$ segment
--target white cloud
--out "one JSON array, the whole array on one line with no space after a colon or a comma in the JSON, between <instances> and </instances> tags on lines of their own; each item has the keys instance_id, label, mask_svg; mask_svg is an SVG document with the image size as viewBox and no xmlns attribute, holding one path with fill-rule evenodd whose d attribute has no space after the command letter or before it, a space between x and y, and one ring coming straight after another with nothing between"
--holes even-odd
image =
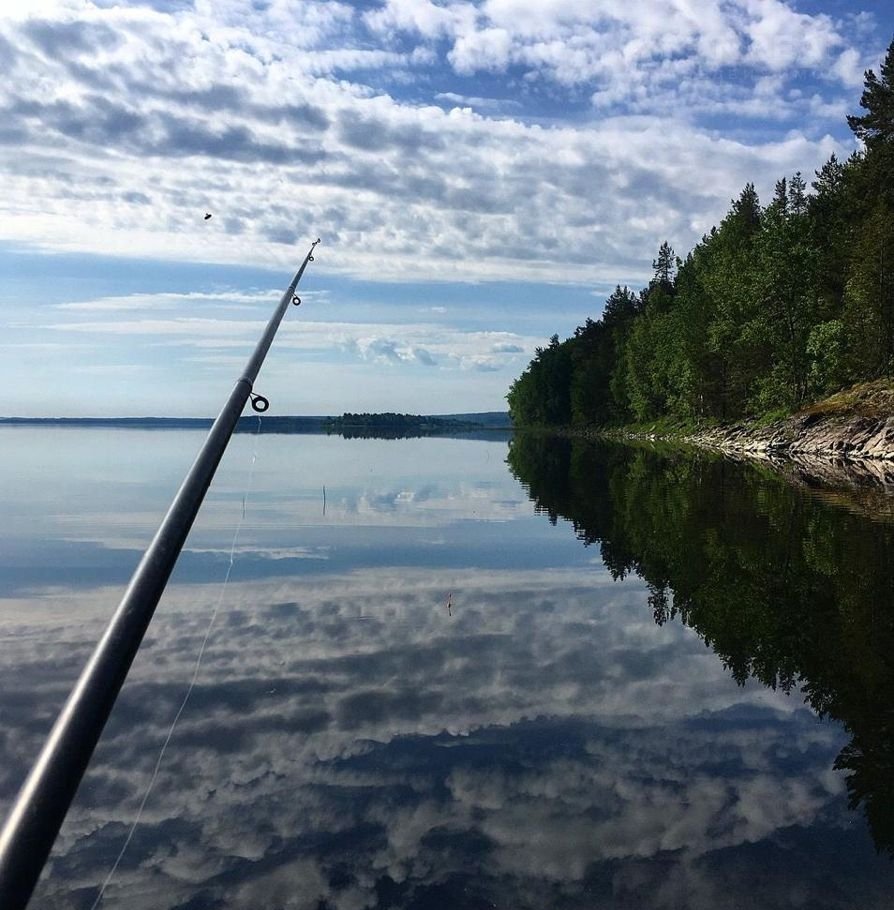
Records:
<instances>
[{"instance_id":1,"label":"white cloud","mask_svg":"<svg viewBox=\"0 0 894 910\"><path fill-rule=\"evenodd\" d=\"M458 73L469 74L479 71L504 71L509 62L512 39L507 30L500 28L488 28L459 37L448 57Z\"/></svg>"},{"instance_id":2,"label":"white cloud","mask_svg":"<svg viewBox=\"0 0 894 910\"><path fill-rule=\"evenodd\" d=\"M516 110L522 107L521 102L515 99L489 98L462 95L454 92L439 92L434 95L435 100L444 102L453 106L465 107L496 112Z\"/></svg>"},{"instance_id":3,"label":"white cloud","mask_svg":"<svg viewBox=\"0 0 894 910\"><path fill-rule=\"evenodd\" d=\"M281 291L267 290L248 293L236 291L228 292L197 292L150 294L138 294L97 298L92 300L54 304L54 309L76 312L119 312L134 311L151 312L163 309L188 309L197 304L213 303L217 309L222 304L244 305L267 304L280 296ZM314 295L312 293L303 295L309 299Z\"/></svg>"},{"instance_id":4,"label":"white cloud","mask_svg":"<svg viewBox=\"0 0 894 910\"><path fill-rule=\"evenodd\" d=\"M843 84L854 87L856 89L862 86L866 66L860 54L856 48L851 47L843 51L833 65L832 72Z\"/></svg>"},{"instance_id":5,"label":"white cloud","mask_svg":"<svg viewBox=\"0 0 894 910\"><path fill-rule=\"evenodd\" d=\"M730 199L748 179L769 191L779 175L798 169L809 174L833 150L845 156L849 148L825 134L840 124L842 83L851 97L866 51L849 44L842 23L824 15L805 15L776 0L698 3L676 0L660 10L645 0L608 3L500 0L435 3L391 0L363 13L350 4L281 0L251 11L242 3L202 3L167 14L149 7L84 3L8 4L0 14L0 55L8 76L0 90L0 163L5 175L1 236L45 248L291 266L306 239L322 234L321 266L367 278L462 280L511 279L612 282L646 272L655 246L667 236L682 250L722 216ZM699 117L731 115L775 123L796 137L744 141L699 125ZM486 73L502 82L499 98L453 90L451 67L464 76ZM788 94L794 68L813 74L816 90L806 109L822 123L805 123L804 106ZM418 100L426 90L432 100L476 106L449 110ZM615 114L611 118L582 111L591 96L595 111ZM216 216L204 225L199 220L206 209Z\"/></svg>"},{"instance_id":6,"label":"white cloud","mask_svg":"<svg viewBox=\"0 0 894 910\"><path fill-rule=\"evenodd\" d=\"M829 16L821 14L812 16L798 13L780 0L745 0L744 7L748 20L744 30L750 43L746 60L776 72L792 67L813 68L824 66L833 59L836 51L846 43Z\"/></svg>"},{"instance_id":7,"label":"white cloud","mask_svg":"<svg viewBox=\"0 0 894 910\"><path fill-rule=\"evenodd\" d=\"M271 302L279 298L279 292L226 292L143 294L97 299L55 306L68 319L43 325L44 330L68 335L116 338L137 350L149 345L168 347L178 360L229 369L238 367L265 325ZM283 322L277 336L278 349L348 355L362 361L396 367L425 367L440 370L486 371L515 370L543 339L506 331L470 329L438 322L358 322L301 319ZM120 372L120 366L86 366L86 370ZM432 310L440 317L447 309L436 306ZM308 304L320 295L306 294ZM228 304L221 313L221 303Z\"/></svg>"},{"instance_id":8,"label":"white cloud","mask_svg":"<svg viewBox=\"0 0 894 910\"><path fill-rule=\"evenodd\" d=\"M396 29L416 32L427 38L434 38L452 33L463 26L468 27L474 21L475 13L468 4L436 4L427 0L387 0L380 8L364 13L364 20L369 27L378 33L386 35Z\"/></svg>"}]
</instances>

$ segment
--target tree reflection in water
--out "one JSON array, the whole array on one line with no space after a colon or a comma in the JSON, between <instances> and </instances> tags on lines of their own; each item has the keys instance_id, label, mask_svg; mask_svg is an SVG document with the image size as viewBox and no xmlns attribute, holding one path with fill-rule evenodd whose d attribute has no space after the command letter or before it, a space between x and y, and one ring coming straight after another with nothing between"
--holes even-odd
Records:
<instances>
[{"instance_id":1,"label":"tree reflection in water","mask_svg":"<svg viewBox=\"0 0 894 910\"><path fill-rule=\"evenodd\" d=\"M648 583L655 622L660 625L676 618L697 632L741 685L751 677L774 689L798 690L816 714L841 721L851 738L834 765L846 772L850 808L863 809L878 851L894 854L894 527L824 502L773 473L709 455L518 433L511 444L507 462L536 505L555 524L560 517L571 522L585 546L598 546L603 562L617 580L635 572Z\"/></svg>"}]
</instances>

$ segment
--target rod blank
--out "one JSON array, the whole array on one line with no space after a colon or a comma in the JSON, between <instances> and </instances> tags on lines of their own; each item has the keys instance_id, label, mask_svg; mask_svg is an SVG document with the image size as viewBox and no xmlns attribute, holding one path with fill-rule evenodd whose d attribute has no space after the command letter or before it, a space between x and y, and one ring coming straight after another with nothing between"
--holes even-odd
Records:
<instances>
[{"instance_id":1,"label":"rod blank","mask_svg":"<svg viewBox=\"0 0 894 910\"><path fill-rule=\"evenodd\" d=\"M6 910L19 910L27 905L60 828L196 516L277 331L319 239L312 246L279 303L246 366L215 421L203 445L138 566L119 605L55 723L40 754L17 797L0 836L0 906Z\"/></svg>"}]
</instances>

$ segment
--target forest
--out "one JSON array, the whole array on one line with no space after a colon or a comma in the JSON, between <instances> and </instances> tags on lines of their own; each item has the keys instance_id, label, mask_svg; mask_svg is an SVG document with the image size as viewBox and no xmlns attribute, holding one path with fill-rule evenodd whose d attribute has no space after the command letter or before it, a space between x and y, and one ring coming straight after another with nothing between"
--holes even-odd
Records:
<instances>
[{"instance_id":1,"label":"forest","mask_svg":"<svg viewBox=\"0 0 894 910\"><path fill-rule=\"evenodd\" d=\"M519 427L615 427L659 421L691 426L789 414L808 402L858 382L890 376L894 370L894 40L878 72L866 71L859 113L846 118L862 147L843 162L833 155L816 173L809 186L800 173L778 179L772 201L762 206L752 182L744 187L722 220L682 260L667 241L662 243L653 262L653 278L639 293L619 285L607 299L600 319L589 319L563 342L555 334L513 383L507 395L512 422Z\"/></svg>"}]
</instances>

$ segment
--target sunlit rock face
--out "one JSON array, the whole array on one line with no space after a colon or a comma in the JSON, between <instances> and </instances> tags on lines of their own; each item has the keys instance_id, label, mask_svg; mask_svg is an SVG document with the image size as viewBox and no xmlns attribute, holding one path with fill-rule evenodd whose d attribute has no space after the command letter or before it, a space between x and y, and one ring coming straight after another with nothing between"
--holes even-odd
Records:
<instances>
[{"instance_id":1,"label":"sunlit rock face","mask_svg":"<svg viewBox=\"0 0 894 910\"><path fill-rule=\"evenodd\" d=\"M768 457L792 457L795 461L816 462L822 470L831 458L838 461L838 473L857 481L872 480L890 486L894 477L891 463L894 459L894 417L890 416L892 404L888 395L881 404L882 414L861 414L859 407L852 408L850 413L843 415L808 414L795 416L761 427L749 424L710 429L696 433L690 438L697 443L715 446L726 451Z\"/></svg>"}]
</instances>

